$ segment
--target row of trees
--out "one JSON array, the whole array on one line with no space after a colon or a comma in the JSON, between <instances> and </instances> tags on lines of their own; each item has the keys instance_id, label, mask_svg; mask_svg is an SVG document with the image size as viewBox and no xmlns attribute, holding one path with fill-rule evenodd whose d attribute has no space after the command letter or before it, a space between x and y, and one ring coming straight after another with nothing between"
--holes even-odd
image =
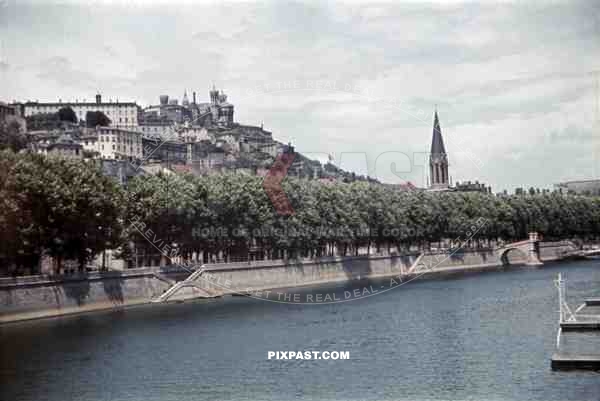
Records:
<instances>
[{"instance_id":1,"label":"row of trees","mask_svg":"<svg viewBox=\"0 0 600 401\"><path fill-rule=\"evenodd\" d=\"M578 238L584 240L595 239L600 232L600 197L565 196L555 193L502 197L476 192L469 193L402 191L365 182L325 185L317 181L289 179L284 181L283 188L295 209L292 216L278 216L264 191L261 177L233 175L203 177L170 175L134 179L129 188L126 215L129 222L143 221L143 230L134 225L127 236L148 253L155 246L141 231L151 229L152 238L160 238L186 260L202 252L205 259L212 254L232 259L245 258L254 251L268 258L329 255L334 253L345 255L382 250L404 252L415 248L430 248L431 244L444 242L449 246L489 246L498 241L513 241L527 238L529 231L537 231L547 239Z\"/></svg>"},{"instance_id":2,"label":"row of trees","mask_svg":"<svg viewBox=\"0 0 600 401\"><path fill-rule=\"evenodd\" d=\"M160 250L185 260L206 260L216 255L229 260L251 256L272 258L327 255L332 254L352 255L360 251L387 250L403 252L415 247L426 248L432 243L443 241L450 245L483 246L498 240L510 241L524 239L529 231L538 231L546 238L596 238L600 230L600 197L563 196L557 193L501 197L483 193L449 193L405 192L366 182L327 185L316 181L289 178L284 181L283 188L296 212L290 216L281 216L276 213L264 190L261 177L238 175L197 176L170 174L136 177L124 189L102 174L93 161L81 161L4 151L0 157L0 266L34 267L44 253L60 261L67 259L77 260L82 267L105 248L119 249L122 257L140 265L150 262L139 255L158 257Z\"/></svg>"}]
</instances>

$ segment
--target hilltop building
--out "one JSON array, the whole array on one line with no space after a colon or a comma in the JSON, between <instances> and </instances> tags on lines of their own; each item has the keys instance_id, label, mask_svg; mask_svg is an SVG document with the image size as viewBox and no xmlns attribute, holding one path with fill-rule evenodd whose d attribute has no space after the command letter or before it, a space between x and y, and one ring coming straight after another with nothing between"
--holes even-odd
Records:
<instances>
[{"instance_id":1,"label":"hilltop building","mask_svg":"<svg viewBox=\"0 0 600 401\"><path fill-rule=\"evenodd\" d=\"M198 102L196 92L184 91L181 102L164 94L159 97L159 103L142 109L134 103L103 102L100 95L96 95L96 102L66 102L46 103L34 102L16 103L0 110L9 117L14 114L29 117L30 149L35 152L85 158L102 164L108 175L119 177L120 182L126 182L130 174L124 170L123 163L137 161L147 174L169 170L186 171L196 174L218 174L224 172L264 175L280 154L292 151L292 147L274 139L272 133L264 129L262 123L258 126L234 123L234 105L228 102L227 94L213 86L209 91L209 102ZM324 168L321 163L297 153L287 175L317 179L325 177L346 182L370 179L332 167ZM83 123L88 112L102 112L112 121L108 127L88 127ZM77 122L61 120L57 113L63 107L70 107L78 118Z\"/></svg>"},{"instance_id":2,"label":"hilltop building","mask_svg":"<svg viewBox=\"0 0 600 401\"><path fill-rule=\"evenodd\" d=\"M234 106L230 103L227 102L227 95L223 91L219 92L213 85L213 88L210 92L211 103L209 108L212 116L212 120L218 125L228 126L233 124Z\"/></svg>"},{"instance_id":3,"label":"hilltop building","mask_svg":"<svg viewBox=\"0 0 600 401\"><path fill-rule=\"evenodd\" d=\"M154 134L165 131L168 125L176 125L221 128L228 128L234 125L234 106L227 102L227 96L223 91L219 91L214 86L209 92L210 102L198 103L196 97L196 92L193 92L191 103L185 90L181 105L179 104L178 99L171 98L167 95L161 95L159 98L159 104L147 107L143 111L140 117L139 131Z\"/></svg>"},{"instance_id":4,"label":"hilltop building","mask_svg":"<svg viewBox=\"0 0 600 401\"><path fill-rule=\"evenodd\" d=\"M85 120L88 111L99 111L105 114L111 121L111 126L119 128L130 128L137 127L139 106L134 102L123 102L115 101L103 102L100 93L95 96L95 102L36 102L29 101L20 105L23 117L27 117L38 114L50 114L58 112L62 107L71 107L79 120Z\"/></svg>"},{"instance_id":5,"label":"hilltop building","mask_svg":"<svg viewBox=\"0 0 600 401\"><path fill-rule=\"evenodd\" d=\"M142 158L143 154L141 136L140 132L109 127L86 128L82 127L73 127L69 129L60 129L33 131L29 131L30 141L29 147L31 151L43 154L57 154L67 156L83 157L89 159L124 160L130 161Z\"/></svg>"},{"instance_id":6,"label":"hilltop building","mask_svg":"<svg viewBox=\"0 0 600 401\"><path fill-rule=\"evenodd\" d=\"M212 169L219 170L223 164L225 155L225 151L222 147L207 140L185 142L178 139L174 139L162 141L158 138L148 137L144 136L143 141L144 158L150 163L165 163L168 168L181 168L182 164L190 166L192 172L205 172Z\"/></svg>"},{"instance_id":7,"label":"hilltop building","mask_svg":"<svg viewBox=\"0 0 600 401\"><path fill-rule=\"evenodd\" d=\"M174 123L165 115L160 115L153 113L149 113L143 112L140 116L138 123L137 131L141 132L142 134L163 137L173 136Z\"/></svg>"},{"instance_id":8,"label":"hilltop building","mask_svg":"<svg viewBox=\"0 0 600 401\"><path fill-rule=\"evenodd\" d=\"M46 149L46 154L51 155L55 155L63 157L83 158L83 146L72 138L70 134L62 134L57 140L57 141L49 145Z\"/></svg>"},{"instance_id":9,"label":"hilltop building","mask_svg":"<svg viewBox=\"0 0 600 401\"><path fill-rule=\"evenodd\" d=\"M41 154L48 155L54 155L66 157L84 158L83 146L75 139L79 133L75 130L67 131L55 130L53 131L43 131L31 132L30 134L33 139L29 146L30 151Z\"/></svg>"},{"instance_id":10,"label":"hilltop building","mask_svg":"<svg viewBox=\"0 0 600 401\"><path fill-rule=\"evenodd\" d=\"M590 195L600 195L600 179L589 179L591 180L568 181L560 183L555 184L554 187L561 192L565 194Z\"/></svg>"},{"instance_id":11,"label":"hilltop building","mask_svg":"<svg viewBox=\"0 0 600 401\"><path fill-rule=\"evenodd\" d=\"M159 98L159 104L145 108L140 119L140 126L149 125L153 122L161 120L168 121L171 123L182 124L191 120L192 113L188 106L183 105L179 105L178 99L169 97L168 95L161 95Z\"/></svg>"},{"instance_id":12,"label":"hilltop building","mask_svg":"<svg viewBox=\"0 0 600 401\"><path fill-rule=\"evenodd\" d=\"M110 127L98 127L94 130L89 130L88 134L81 138L84 150L97 153L101 159L111 159L130 160L141 159L143 155L142 142L142 136L139 132L132 130L127 130Z\"/></svg>"}]
</instances>

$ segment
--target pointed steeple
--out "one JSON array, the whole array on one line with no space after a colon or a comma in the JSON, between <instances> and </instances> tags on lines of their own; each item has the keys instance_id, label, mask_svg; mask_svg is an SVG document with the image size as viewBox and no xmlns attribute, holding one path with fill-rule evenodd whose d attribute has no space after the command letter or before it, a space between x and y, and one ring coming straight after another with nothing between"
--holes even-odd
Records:
<instances>
[{"instance_id":1,"label":"pointed steeple","mask_svg":"<svg viewBox=\"0 0 600 401\"><path fill-rule=\"evenodd\" d=\"M448 160L442 136L437 110L437 106L434 115L434 119L432 139L429 161L430 167L430 179L429 188L439 190L446 189L449 187Z\"/></svg>"},{"instance_id":2,"label":"pointed steeple","mask_svg":"<svg viewBox=\"0 0 600 401\"><path fill-rule=\"evenodd\" d=\"M434 118L433 131L431 149L430 153L433 155L445 155L446 153L441 131L441 129L437 112L437 108L435 111Z\"/></svg>"}]
</instances>

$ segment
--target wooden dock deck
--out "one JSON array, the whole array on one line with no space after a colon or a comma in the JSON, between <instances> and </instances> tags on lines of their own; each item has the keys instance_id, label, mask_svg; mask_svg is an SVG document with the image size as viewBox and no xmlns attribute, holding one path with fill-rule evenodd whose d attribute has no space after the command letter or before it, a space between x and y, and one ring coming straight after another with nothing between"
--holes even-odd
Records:
<instances>
[{"instance_id":1,"label":"wooden dock deck","mask_svg":"<svg viewBox=\"0 0 600 401\"><path fill-rule=\"evenodd\" d=\"M560 322L560 327L564 332L573 331L596 331L600 330L600 321L578 321L574 322Z\"/></svg>"},{"instance_id":2,"label":"wooden dock deck","mask_svg":"<svg viewBox=\"0 0 600 401\"><path fill-rule=\"evenodd\" d=\"M585 305L588 306L600 306L600 298L590 298L585 300Z\"/></svg>"},{"instance_id":3,"label":"wooden dock deck","mask_svg":"<svg viewBox=\"0 0 600 401\"><path fill-rule=\"evenodd\" d=\"M563 274L559 273L555 283L558 290L558 297L560 310L559 323L556 346L558 350L552 355L551 362L551 366L552 370L558 370L579 369L600 371L600 353L588 354L583 354L561 351L561 336L562 332L573 331L595 331L600 330L600 314L581 312L590 306L595 306L600 304L600 299L589 298L573 312L565 300L565 280L561 279Z\"/></svg>"},{"instance_id":4,"label":"wooden dock deck","mask_svg":"<svg viewBox=\"0 0 600 401\"><path fill-rule=\"evenodd\" d=\"M600 354L592 355L576 355L561 353L556 353L552 356L551 363L552 370L561 370L580 369L600 371Z\"/></svg>"}]
</instances>

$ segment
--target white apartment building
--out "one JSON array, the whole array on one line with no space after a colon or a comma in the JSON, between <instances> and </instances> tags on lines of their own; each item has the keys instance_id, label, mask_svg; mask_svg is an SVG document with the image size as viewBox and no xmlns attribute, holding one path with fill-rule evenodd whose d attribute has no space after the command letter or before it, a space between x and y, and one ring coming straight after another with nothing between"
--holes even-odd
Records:
<instances>
[{"instance_id":1,"label":"white apartment building","mask_svg":"<svg viewBox=\"0 0 600 401\"><path fill-rule=\"evenodd\" d=\"M191 126L193 127L182 127L177 130L178 137L182 140L186 142L198 142L204 140L211 140L207 129L203 127L197 127Z\"/></svg>"},{"instance_id":2,"label":"white apartment building","mask_svg":"<svg viewBox=\"0 0 600 401\"><path fill-rule=\"evenodd\" d=\"M96 136L87 136L81 139L84 150L93 151L98 152L99 157L103 159L143 159L142 137L142 133L132 130L128 130L110 127L98 127L95 131Z\"/></svg>"},{"instance_id":3,"label":"white apartment building","mask_svg":"<svg viewBox=\"0 0 600 401\"><path fill-rule=\"evenodd\" d=\"M87 111L102 111L111 121L111 127L131 129L137 127L139 106L134 102L102 102L101 95L97 94L94 102L54 102L56 103L27 102L22 105L23 109L24 117L26 117L37 114L46 114L58 112L62 107L71 107L79 120L85 120Z\"/></svg>"},{"instance_id":4,"label":"white apartment building","mask_svg":"<svg viewBox=\"0 0 600 401\"><path fill-rule=\"evenodd\" d=\"M163 138L165 139L170 138L178 138L178 127L174 124L168 120L154 121L142 120L137 122L140 124L136 127L134 129L143 134Z\"/></svg>"}]
</instances>

